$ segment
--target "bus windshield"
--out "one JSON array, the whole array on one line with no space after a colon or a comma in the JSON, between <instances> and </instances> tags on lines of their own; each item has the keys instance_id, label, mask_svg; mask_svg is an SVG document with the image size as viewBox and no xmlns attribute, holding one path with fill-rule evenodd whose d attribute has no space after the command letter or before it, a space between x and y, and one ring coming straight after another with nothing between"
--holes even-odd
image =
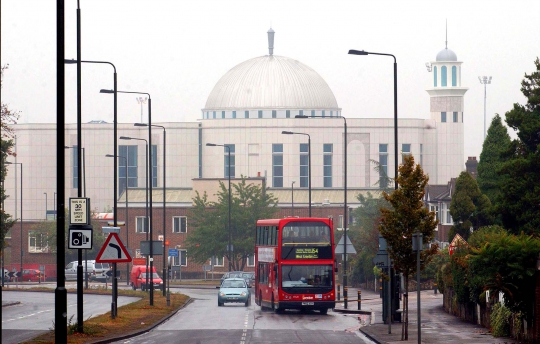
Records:
<instances>
[{"instance_id":1,"label":"bus windshield","mask_svg":"<svg viewBox=\"0 0 540 344\"><path fill-rule=\"evenodd\" d=\"M284 226L282 230L282 246L331 246L330 235L330 227L326 224L322 222L290 222Z\"/></svg>"},{"instance_id":2,"label":"bus windshield","mask_svg":"<svg viewBox=\"0 0 540 344\"><path fill-rule=\"evenodd\" d=\"M282 265L282 288L291 288L322 287L332 287L332 265Z\"/></svg>"}]
</instances>

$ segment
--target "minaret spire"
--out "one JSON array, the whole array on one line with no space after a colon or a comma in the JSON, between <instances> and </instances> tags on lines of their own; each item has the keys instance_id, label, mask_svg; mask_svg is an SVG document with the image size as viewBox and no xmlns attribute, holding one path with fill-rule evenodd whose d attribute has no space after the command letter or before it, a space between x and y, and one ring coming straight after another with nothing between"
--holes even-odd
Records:
<instances>
[{"instance_id":1,"label":"minaret spire","mask_svg":"<svg viewBox=\"0 0 540 344\"><path fill-rule=\"evenodd\" d=\"M447 19L445 20L446 32L445 45L445 49L449 49L447 47Z\"/></svg>"},{"instance_id":2,"label":"minaret spire","mask_svg":"<svg viewBox=\"0 0 540 344\"><path fill-rule=\"evenodd\" d=\"M269 51L269 55L271 56L273 55L274 41L274 37L275 31L271 28L270 28L267 33L268 35L268 42L269 48L268 46Z\"/></svg>"}]
</instances>

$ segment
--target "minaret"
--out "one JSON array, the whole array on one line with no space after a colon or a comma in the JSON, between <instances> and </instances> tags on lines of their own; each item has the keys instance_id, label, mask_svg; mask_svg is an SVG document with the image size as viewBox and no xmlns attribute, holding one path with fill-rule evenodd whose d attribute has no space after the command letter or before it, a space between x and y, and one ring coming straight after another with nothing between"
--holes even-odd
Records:
<instances>
[{"instance_id":1,"label":"minaret","mask_svg":"<svg viewBox=\"0 0 540 344\"><path fill-rule=\"evenodd\" d=\"M270 28L267 33L268 35L268 42L269 48L268 46L269 52L269 56L271 56L273 55L274 41L274 37L275 31L271 28Z\"/></svg>"}]
</instances>

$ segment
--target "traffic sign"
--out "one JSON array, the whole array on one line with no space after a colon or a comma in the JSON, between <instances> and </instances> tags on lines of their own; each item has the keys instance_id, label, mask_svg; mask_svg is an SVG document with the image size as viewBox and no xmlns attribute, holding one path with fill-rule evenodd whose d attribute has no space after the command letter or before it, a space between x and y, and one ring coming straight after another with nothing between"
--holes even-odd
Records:
<instances>
[{"instance_id":1,"label":"traffic sign","mask_svg":"<svg viewBox=\"0 0 540 344\"><path fill-rule=\"evenodd\" d=\"M117 233L110 233L96 258L96 262L118 263L121 262L131 262L132 259L127 250L119 238Z\"/></svg>"},{"instance_id":2,"label":"traffic sign","mask_svg":"<svg viewBox=\"0 0 540 344\"><path fill-rule=\"evenodd\" d=\"M178 249L175 249L169 248L168 255L171 257L178 257Z\"/></svg>"},{"instance_id":3,"label":"traffic sign","mask_svg":"<svg viewBox=\"0 0 540 344\"><path fill-rule=\"evenodd\" d=\"M11 277L19 277L21 276L21 272L10 272L7 274Z\"/></svg>"},{"instance_id":4,"label":"traffic sign","mask_svg":"<svg viewBox=\"0 0 540 344\"><path fill-rule=\"evenodd\" d=\"M379 268L384 268L389 267L387 266L391 264L391 259L389 259L389 256L387 251L379 251L373 259L372 261L374 265L375 265Z\"/></svg>"},{"instance_id":5,"label":"traffic sign","mask_svg":"<svg viewBox=\"0 0 540 344\"><path fill-rule=\"evenodd\" d=\"M82 225L69 225L69 232L68 249L92 249L92 227L86 225L80 226Z\"/></svg>"},{"instance_id":6,"label":"traffic sign","mask_svg":"<svg viewBox=\"0 0 540 344\"><path fill-rule=\"evenodd\" d=\"M335 254L344 254L345 245L344 244L345 240L345 236L342 236L337 245L335 249ZM357 253L353 245L348 236L347 237L347 245L346 250L347 248L347 254L355 254Z\"/></svg>"},{"instance_id":7,"label":"traffic sign","mask_svg":"<svg viewBox=\"0 0 540 344\"><path fill-rule=\"evenodd\" d=\"M89 217L90 211L90 198L69 198L69 225L90 225L90 215Z\"/></svg>"}]
</instances>

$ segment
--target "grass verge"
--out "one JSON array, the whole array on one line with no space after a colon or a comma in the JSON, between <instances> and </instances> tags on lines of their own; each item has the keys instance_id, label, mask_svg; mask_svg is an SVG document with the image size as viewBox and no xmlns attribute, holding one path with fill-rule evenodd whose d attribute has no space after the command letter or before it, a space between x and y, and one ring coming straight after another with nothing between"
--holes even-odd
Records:
<instances>
[{"instance_id":1,"label":"grass verge","mask_svg":"<svg viewBox=\"0 0 540 344\"><path fill-rule=\"evenodd\" d=\"M68 319L68 343L88 343L120 337L151 327L166 317L172 314L182 307L189 299L186 295L180 294L170 294L170 306L166 306L166 298L160 293L156 291L154 295L154 306L149 306L149 294L145 292L128 290L118 290L118 296L125 296L140 297L140 300L118 308L118 315L115 319L111 319L110 312L85 320L83 326L83 333L76 332L77 326L76 322L70 322L74 319ZM54 329L50 331L23 343L54 343ZM87 293L98 294L111 295L111 289L93 289Z\"/></svg>"}]
</instances>

